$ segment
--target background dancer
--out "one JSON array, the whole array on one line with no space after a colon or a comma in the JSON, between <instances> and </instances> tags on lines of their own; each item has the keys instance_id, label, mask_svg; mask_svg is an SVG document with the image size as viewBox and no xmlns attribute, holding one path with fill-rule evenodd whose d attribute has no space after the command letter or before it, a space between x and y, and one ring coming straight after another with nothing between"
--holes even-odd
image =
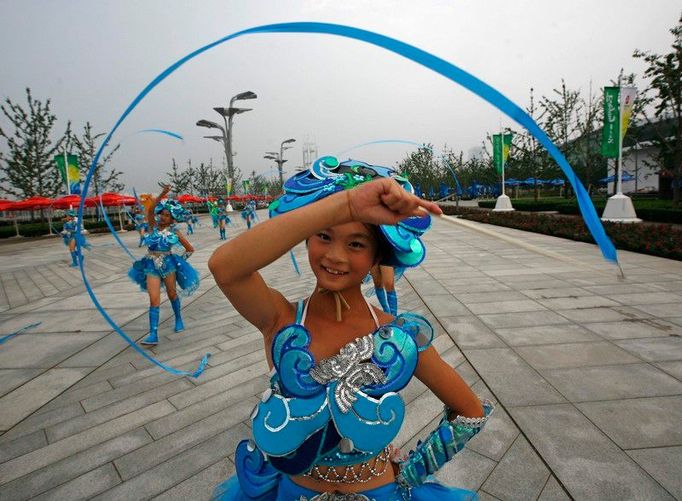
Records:
<instances>
[{"instance_id":1,"label":"background dancer","mask_svg":"<svg viewBox=\"0 0 682 501\"><path fill-rule=\"evenodd\" d=\"M137 205L135 209L134 216L133 216L135 228L139 235L139 240L138 247L142 247L144 240L145 235L149 228L145 214L141 206Z\"/></svg>"},{"instance_id":2,"label":"background dancer","mask_svg":"<svg viewBox=\"0 0 682 501\"><path fill-rule=\"evenodd\" d=\"M87 240L80 230L75 210L71 209L66 211L63 226L62 232L61 232L64 244L69 250L72 260L71 267L79 267L79 256L82 260L82 254L79 255L77 247L77 242L78 240L82 248L86 248L88 245Z\"/></svg>"},{"instance_id":3,"label":"background dancer","mask_svg":"<svg viewBox=\"0 0 682 501\"><path fill-rule=\"evenodd\" d=\"M389 313L395 317L398 313L398 303L397 294L395 290L395 275L394 270L391 266L377 265L370 270L376 294L384 312Z\"/></svg>"},{"instance_id":4,"label":"background dancer","mask_svg":"<svg viewBox=\"0 0 682 501\"><path fill-rule=\"evenodd\" d=\"M181 314L181 304L176 285L180 287L183 295L191 295L199 286L200 277L197 271L186 261L195 250L174 223L184 221L185 212L182 206L176 200L163 199L171 189L169 185L164 185L163 191L149 206L147 217L150 229L143 242L148 248L148 254L134 263L128 273L130 278L149 294L149 313L150 333L141 343L147 345L158 345L158 330L161 287L165 288L175 316L175 333L185 329ZM170 251L174 245L181 245L185 251L183 255L174 254Z\"/></svg>"}]
</instances>

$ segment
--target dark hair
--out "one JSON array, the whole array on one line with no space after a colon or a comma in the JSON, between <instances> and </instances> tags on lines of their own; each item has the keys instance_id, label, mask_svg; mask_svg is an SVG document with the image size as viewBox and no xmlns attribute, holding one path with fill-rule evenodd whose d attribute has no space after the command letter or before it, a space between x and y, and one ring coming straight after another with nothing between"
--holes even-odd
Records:
<instances>
[{"instance_id":1,"label":"dark hair","mask_svg":"<svg viewBox=\"0 0 682 501\"><path fill-rule=\"evenodd\" d=\"M369 230L374 239L376 243L376 248L375 259L377 263L381 263L387 255L389 255L391 251L391 247L383 235L378 226L371 224L367 223L363 223L365 227Z\"/></svg>"}]
</instances>

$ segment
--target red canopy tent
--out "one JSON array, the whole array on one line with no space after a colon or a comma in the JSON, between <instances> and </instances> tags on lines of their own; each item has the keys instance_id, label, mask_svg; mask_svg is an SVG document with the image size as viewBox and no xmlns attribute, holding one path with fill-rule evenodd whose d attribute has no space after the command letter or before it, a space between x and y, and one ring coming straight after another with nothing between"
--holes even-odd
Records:
<instances>
[{"instance_id":1,"label":"red canopy tent","mask_svg":"<svg viewBox=\"0 0 682 501\"><path fill-rule=\"evenodd\" d=\"M80 205L81 201L81 195L71 194L73 195L69 195L63 196L57 199L53 200L51 206L56 209L76 209ZM92 203L89 203L89 199L86 199L85 207L92 207L96 204Z\"/></svg>"},{"instance_id":2,"label":"red canopy tent","mask_svg":"<svg viewBox=\"0 0 682 501\"><path fill-rule=\"evenodd\" d=\"M134 197L111 192L107 192L97 196L93 196L86 199L86 204L89 202L95 205L99 205L101 199L101 201L103 206L108 207L113 206L132 205L136 205L136 200Z\"/></svg>"},{"instance_id":3,"label":"red canopy tent","mask_svg":"<svg viewBox=\"0 0 682 501\"><path fill-rule=\"evenodd\" d=\"M0 199L0 212L7 210L7 206L8 207L15 202L10 200L4 199Z\"/></svg>"},{"instance_id":4,"label":"red canopy tent","mask_svg":"<svg viewBox=\"0 0 682 501\"><path fill-rule=\"evenodd\" d=\"M10 203L3 209L6 211L24 211L48 208L53 204L53 200L45 197L35 196L24 200ZM15 216L14 221L16 235L20 236L17 220Z\"/></svg>"},{"instance_id":5,"label":"red canopy tent","mask_svg":"<svg viewBox=\"0 0 682 501\"><path fill-rule=\"evenodd\" d=\"M177 201L184 204L185 203L201 203L205 200L203 198L195 195L187 194L182 194L176 198Z\"/></svg>"}]
</instances>

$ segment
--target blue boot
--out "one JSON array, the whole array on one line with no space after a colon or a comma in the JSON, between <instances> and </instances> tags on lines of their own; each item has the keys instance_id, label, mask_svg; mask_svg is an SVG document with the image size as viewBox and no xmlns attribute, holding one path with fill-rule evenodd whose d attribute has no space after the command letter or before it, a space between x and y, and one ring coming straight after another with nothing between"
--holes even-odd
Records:
<instances>
[{"instance_id":1,"label":"blue boot","mask_svg":"<svg viewBox=\"0 0 682 501\"><path fill-rule=\"evenodd\" d=\"M146 345L158 345L158 328L160 311L158 306L149 306L149 317L150 331L148 335L141 342L141 344Z\"/></svg>"},{"instance_id":2,"label":"blue boot","mask_svg":"<svg viewBox=\"0 0 682 501\"><path fill-rule=\"evenodd\" d=\"M77 251L74 251L70 252L72 258L72 262L71 267L77 267L79 266L78 259L78 255Z\"/></svg>"},{"instance_id":3,"label":"blue boot","mask_svg":"<svg viewBox=\"0 0 682 501\"><path fill-rule=\"evenodd\" d=\"M375 287L375 292L377 296L379 302L381 306L383 311L387 313L391 313L390 312L386 297L386 292L383 288L379 288Z\"/></svg>"},{"instance_id":4,"label":"blue boot","mask_svg":"<svg viewBox=\"0 0 682 501\"><path fill-rule=\"evenodd\" d=\"M175 315L175 332L181 332L185 329L181 314L181 304L180 299L181 298L177 297L171 301L172 308Z\"/></svg>"},{"instance_id":5,"label":"blue boot","mask_svg":"<svg viewBox=\"0 0 682 501\"><path fill-rule=\"evenodd\" d=\"M397 294L395 290L391 291L386 291L386 295L389 308L392 315L397 316L398 314L398 301Z\"/></svg>"}]
</instances>

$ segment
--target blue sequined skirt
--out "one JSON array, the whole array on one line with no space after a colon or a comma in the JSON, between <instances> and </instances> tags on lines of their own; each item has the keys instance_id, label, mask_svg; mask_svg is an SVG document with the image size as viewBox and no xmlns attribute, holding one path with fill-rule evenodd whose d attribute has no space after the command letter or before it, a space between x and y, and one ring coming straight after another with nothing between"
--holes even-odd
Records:
<instances>
[{"instance_id":1,"label":"blue sequined skirt","mask_svg":"<svg viewBox=\"0 0 682 501\"><path fill-rule=\"evenodd\" d=\"M184 296L188 296L195 292L198 288L200 283L200 276L196 269L191 266L184 257L174 254L162 255L160 261L160 266L155 263L155 259L149 256L146 256L134 262L128 273L129 278L134 282L140 286L141 290L146 291L147 287L146 280L148 275L153 275L163 279L170 274L175 273L177 285L180 289L179 293Z\"/></svg>"},{"instance_id":2,"label":"blue sequined skirt","mask_svg":"<svg viewBox=\"0 0 682 501\"><path fill-rule=\"evenodd\" d=\"M258 497L249 497L242 489L239 483L238 477L234 475L224 482L218 485L214 493L214 499L221 501L298 501L302 499L309 500L320 493L295 484L288 476L281 475L278 484L272 489ZM444 486L435 482L428 482L410 490L409 497L411 501L475 501L479 499L476 492L464 489ZM408 496L404 496L399 486L394 482L377 488L359 492L374 501L404 501Z\"/></svg>"},{"instance_id":3,"label":"blue sequined skirt","mask_svg":"<svg viewBox=\"0 0 682 501\"><path fill-rule=\"evenodd\" d=\"M79 233L65 233L67 234L62 234L63 242L66 247L68 247L71 240L76 240L78 245L79 242L82 248L89 248L89 243L88 243L86 238L83 234Z\"/></svg>"}]
</instances>

